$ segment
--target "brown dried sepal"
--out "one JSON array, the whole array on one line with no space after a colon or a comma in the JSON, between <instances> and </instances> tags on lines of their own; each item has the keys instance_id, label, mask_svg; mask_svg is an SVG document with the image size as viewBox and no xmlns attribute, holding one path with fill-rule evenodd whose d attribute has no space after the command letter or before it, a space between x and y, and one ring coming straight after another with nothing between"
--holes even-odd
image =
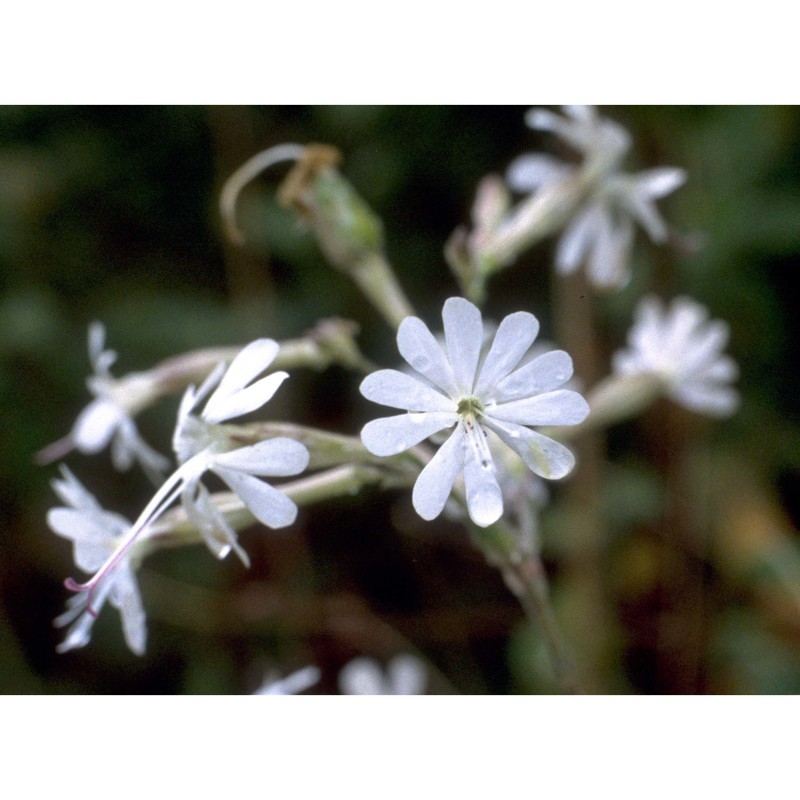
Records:
<instances>
[{"instance_id":1,"label":"brown dried sepal","mask_svg":"<svg viewBox=\"0 0 800 800\"><path fill-rule=\"evenodd\" d=\"M307 190L312 186L318 175L322 170L338 166L342 159L342 155L338 149L330 145L313 143L306 146L303 156L298 159L281 184L277 192L277 197L280 204L293 210L308 219L313 218L313 212L305 198Z\"/></svg>"}]
</instances>

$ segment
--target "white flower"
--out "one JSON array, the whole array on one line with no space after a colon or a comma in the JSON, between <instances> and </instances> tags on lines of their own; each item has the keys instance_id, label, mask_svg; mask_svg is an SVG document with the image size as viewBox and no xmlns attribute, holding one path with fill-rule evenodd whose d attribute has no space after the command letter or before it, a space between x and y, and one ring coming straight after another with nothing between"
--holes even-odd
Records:
<instances>
[{"instance_id":1,"label":"white flower","mask_svg":"<svg viewBox=\"0 0 800 800\"><path fill-rule=\"evenodd\" d=\"M573 273L585 262L589 279L600 288L622 288L630 279L629 260L634 234L634 222L638 222L656 245L665 242L668 235L667 228L656 208L654 201L672 192L686 181L686 172L678 168L655 168L633 175L619 172L618 165L630 145L630 137L620 126L599 116L592 107L566 106L564 117L544 109L532 109L525 118L530 127L555 133L584 156L581 168L542 154L522 156L510 165L506 176L509 186L524 193L557 189L558 185L575 177L581 169L586 173L588 185L586 197L564 230L558 244L555 258L556 268L562 274Z\"/></svg>"},{"instance_id":2,"label":"white flower","mask_svg":"<svg viewBox=\"0 0 800 800\"><path fill-rule=\"evenodd\" d=\"M168 467L168 461L146 444L139 434L130 412L114 393L115 381L109 370L118 356L114 351L104 350L105 328L100 322L92 322L89 328L88 341L89 356L95 373L87 379L87 386L96 399L85 408L77 418L71 434L76 448L87 455L101 451L110 441L112 458L115 467L120 470L129 469L135 459L145 470L160 472Z\"/></svg>"},{"instance_id":3,"label":"white flower","mask_svg":"<svg viewBox=\"0 0 800 800\"><path fill-rule=\"evenodd\" d=\"M67 506L51 509L47 516L47 523L56 534L72 541L76 565L88 573L97 570L116 549L123 536L131 527L129 521L117 514L103 510L96 500L67 468L62 466L62 479L53 480L53 488ZM82 594L72 597L68 602L68 610L54 621L59 628L72 623L64 642L57 647L59 653L84 646L89 642L93 623L106 599L120 611L125 640L131 650L138 655L144 654L146 641L146 620L136 579L134 560L136 553L132 548L119 563L110 579L103 584L94 595L92 610L88 606L88 595Z\"/></svg>"},{"instance_id":4,"label":"white flower","mask_svg":"<svg viewBox=\"0 0 800 800\"><path fill-rule=\"evenodd\" d=\"M181 402L173 444L182 464L163 484L147 505L110 558L102 565L90 581L80 585L70 579L65 583L74 591L89 591L89 602L115 571L129 548L169 507L180 496L189 519L195 525L214 554L221 559L233 549L245 564L249 566L249 559L238 543L235 532L213 502L207 489L199 482L207 471L213 472L225 482L259 521L271 528L285 527L293 523L297 513L297 505L284 493L254 476L287 476L299 473L308 466L309 455L305 446L285 436L238 448L221 422L257 409L269 400L288 374L280 372L255 380L276 357L279 347L273 340L261 339L246 346L233 360L226 370L223 363L209 376L198 391L189 386ZM217 386L199 417L190 412Z\"/></svg>"},{"instance_id":5,"label":"white flower","mask_svg":"<svg viewBox=\"0 0 800 800\"><path fill-rule=\"evenodd\" d=\"M68 436L44 448L38 455L39 462L49 463L62 457L74 448L85 454L95 454L111 443L112 462L117 469L123 471L129 469L136 460L146 473L158 483L169 464L168 460L150 447L141 437L133 420L133 415L141 400L141 393L134 378L127 381L123 390L120 383L111 375L110 368L118 356L114 351L104 350L105 328L101 323L95 321L90 324L88 332L88 350L94 373L87 380L87 386L95 398L78 416Z\"/></svg>"},{"instance_id":6,"label":"white flower","mask_svg":"<svg viewBox=\"0 0 800 800\"><path fill-rule=\"evenodd\" d=\"M391 659L384 672L379 663L373 659L361 656L349 662L341 671L338 678L340 691L347 695L418 695L424 692L427 678L425 666L420 660L411 655L398 655Z\"/></svg>"},{"instance_id":7,"label":"white flower","mask_svg":"<svg viewBox=\"0 0 800 800\"><path fill-rule=\"evenodd\" d=\"M426 325L417 317L407 317L399 326L397 337L399 351L418 376L389 369L370 374L361 384L361 392L368 400L406 410L403 414L371 421L362 429L362 442L373 455L387 456L402 452L444 429L454 429L418 477L411 496L415 510L427 521L440 515L458 475L463 473L468 512L475 524L485 527L497 521L503 512L503 500L486 435L494 435L520 455L525 464L539 476L556 479L566 476L575 464L573 455L565 446L527 427L534 425L570 425L579 423L588 415L588 405L578 393L560 388L572 375L572 361L565 351L552 351L516 368L538 335L539 323L533 315L522 311L507 316L499 326L489 351L482 358L483 323L479 309L464 298L449 298L443 308L445 347L441 347Z\"/></svg>"},{"instance_id":8,"label":"white flower","mask_svg":"<svg viewBox=\"0 0 800 800\"><path fill-rule=\"evenodd\" d=\"M664 380L667 393L675 402L691 410L718 416L728 415L734 412L739 402L738 392L729 385L739 375L736 363L722 352L729 338L729 326L721 320L709 320L707 308L683 296L676 298L667 310L656 297L649 296L640 301L635 313L635 321L628 334L628 348L617 352L613 358L613 370L620 375L656 374Z\"/></svg>"},{"instance_id":9,"label":"white flower","mask_svg":"<svg viewBox=\"0 0 800 800\"><path fill-rule=\"evenodd\" d=\"M307 666L281 679L268 676L262 686L252 694L259 695L291 695L298 694L310 688L320 680L321 672L316 666Z\"/></svg>"},{"instance_id":10,"label":"white flower","mask_svg":"<svg viewBox=\"0 0 800 800\"><path fill-rule=\"evenodd\" d=\"M233 548L246 565L250 562L238 543L235 533L213 503L207 490L199 481L206 470L215 473L238 495L259 521L271 528L285 527L294 523L298 507L285 494L254 476L290 476L302 471L308 466L309 454L304 445L286 437L279 437L232 450L230 440L219 424L257 409L268 401L288 376L286 372L277 372L253 382L273 361L279 350L278 343L269 339L262 339L251 343L240 352L225 371L223 364L209 376L198 391L189 386L181 402L173 444L179 463L194 463L195 469L186 471L181 497L188 516L203 534L210 547L221 559ZM216 385L199 417L190 413Z\"/></svg>"}]
</instances>

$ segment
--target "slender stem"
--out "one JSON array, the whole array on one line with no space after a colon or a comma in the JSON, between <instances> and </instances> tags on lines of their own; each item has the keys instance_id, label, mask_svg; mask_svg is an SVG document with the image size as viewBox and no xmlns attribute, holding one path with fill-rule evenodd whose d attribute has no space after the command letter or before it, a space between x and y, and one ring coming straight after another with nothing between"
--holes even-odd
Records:
<instances>
[{"instance_id":1,"label":"slender stem","mask_svg":"<svg viewBox=\"0 0 800 800\"><path fill-rule=\"evenodd\" d=\"M516 525L502 519L487 528L469 525L472 539L483 552L489 562L499 569L507 586L518 600L534 628L542 633L550 659L555 680L563 691L570 694L582 693L570 649L561 631L550 601L550 593L546 573L539 554L539 546L536 528L536 516L528 498L522 496L516 504ZM456 497L465 504L463 493L457 492Z\"/></svg>"},{"instance_id":2,"label":"slender stem","mask_svg":"<svg viewBox=\"0 0 800 800\"><path fill-rule=\"evenodd\" d=\"M352 265L348 272L360 289L393 328L397 328L405 317L414 316L414 311L384 254L379 252L372 252L364 255Z\"/></svg>"},{"instance_id":3,"label":"slender stem","mask_svg":"<svg viewBox=\"0 0 800 800\"><path fill-rule=\"evenodd\" d=\"M556 681L565 692L571 694L580 694L581 690L577 672L570 649L560 629L550 602L549 586L543 565L538 555L532 555L519 564L507 563L500 568L506 584L519 601L532 624L542 633L547 647Z\"/></svg>"}]
</instances>

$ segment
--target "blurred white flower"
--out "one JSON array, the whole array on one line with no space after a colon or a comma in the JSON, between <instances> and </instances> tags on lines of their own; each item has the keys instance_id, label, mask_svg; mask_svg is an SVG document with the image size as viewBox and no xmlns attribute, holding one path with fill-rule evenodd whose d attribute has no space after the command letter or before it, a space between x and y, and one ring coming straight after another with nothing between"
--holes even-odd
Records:
<instances>
[{"instance_id":1,"label":"blurred white flower","mask_svg":"<svg viewBox=\"0 0 800 800\"><path fill-rule=\"evenodd\" d=\"M53 488L66 506L51 509L47 516L48 525L56 534L72 541L75 563L88 574L97 570L116 549L120 541L131 526L129 521L117 514L103 510L98 502L66 467L61 466L62 478L52 481ZM89 642L93 623L106 600L120 611L124 636L129 648L137 655L144 654L146 641L146 620L135 575L136 550L131 548L119 563L110 579L99 588L93 599L92 610L88 606L88 596L84 594L73 596L68 602L68 610L54 621L57 627L71 625L64 640L57 648L59 653L85 646Z\"/></svg>"},{"instance_id":2,"label":"blurred white flower","mask_svg":"<svg viewBox=\"0 0 800 800\"><path fill-rule=\"evenodd\" d=\"M137 519L114 553L87 583L79 584L69 578L66 585L75 591L88 591L91 597L116 569L127 550L173 503L180 496L190 522L195 525L214 554L221 559L233 549L245 564L249 566L249 559L239 544L235 532L213 502L209 493L200 481L207 471L213 472L225 482L259 521L271 528L285 527L293 523L297 513L297 505L284 493L254 476L287 476L299 473L308 466L309 454L304 445L286 437L278 437L241 448L220 423L257 409L269 400L288 375L282 371L255 381L276 357L279 347L273 340L261 339L248 344L225 369L224 362L208 377L199 390L189 386L181 402L173 443L181 465L162 485ZM190 412L215 388L199 417Z\"/></svg>"},{"instance_id":3,"label":"blurred white flower","mask_svg":"<svg viewBox=\"0 0 800 800\"><path fill-rule=\"evenodd\" d=\"M361 657L352 660L340 671L338 680L341 693L348 695L418 695L424 693L427 680L426 668L418 658L408 654L402 654L392 658L384 670L378 662L371 658Z\"/></svg>"},{"instance_id":4,"label":"blurred white flower","mask_svg":"<svg viewBox=\"0 0 800 800\"><path fill-rule=\"evenodd\" d=\"M619 171L619 163L629 148L631 138L619 125L599 116L594 108L586 106L565 106L564 117L546 109L532 109L526 116L526 121L531 128L553 132L584 157L582 165L572 165L543 154L524 155L511 163L506 176L510 186L517 191L529 193L557 190L559 185L572 180L582 170L587 179L586 197L565 227L558 244L555 258L556 268L562 274L572 273L585 263L589 279L600 288L622 288L630 280L629 261L634 234L634 223L639 223L656 245L665 242L668 235L667 228L656 207L654 201L672 192L685 182L687 173L683 169L666 167L647 170L634 175Z\"/></svg>"},{"instance_id":5,"label":"blurred white flower","mask_svg":"<svg viewBox=\"0 0 800 800\"><path fill-rule=\"evenodd\" d=\"M112 462L117 469L123 471L129 469L136 460L146 473L158 482L169 465L168 460L149 446L141 437L132 416L138 408L142 392L137 390L137 382L133 376L126 381L124 391L109 370L118 356L114 351L105 350L105 329L102 323L95 321L90 324L88 332L88 352L94 372L87 380L87 387L95 398L78 416L69 435L45 448L37 456L42 463L49 463L62 457L73 448L85 454L97 453L111 443Z\"/></svg>"},{"instance_id":6,"label":"blurred white flower","mask_svg":"<svg viewBox=\"0 0 800 800\"><path fill-rule=\"evenodd\" d=\"M739 402L738 392L729 384L738 377L738 368L734 360L723 353L729 337L729 326L721 320L709 320L708 309L689 298L677 297L667 309L657 298L650 296L641 300L635 312L635 321L628 334L628 346L613 356L613 370L619 375L628 376L644 374L657 374L664 382L666 393L677 403L690 410L717 416L727 416L735 411Z\"/></svg>"},{"instance_id":7,"label":"blurred white flower","mask_svg":"<svg viewBox=\"0 0 800 800\"><path fill-rule=\"evenodd\" d=\"M409 316L401 324L396 335L400 353L417 375L390 369L377 371L364 379L359 390L368 400L406 410L405 414L369 421L360 434L365 447L376 456L395 455L446 429L455 428L417 478L412 495L413 506L423 519L432 520L442 512L458 475L463 474L468 514L475 524L485 527L497 521L503 513L503 499L486 436L495 435L522 458L526 466L540 476L553 479L564 477L574 467L574 457L566 447L526 426L579 424L588 414L588 406L579 393L559 388L572 376L572 361L564 351L551 351L517 368L539 332L539 323L533 315L522 311L507 316L499 326L489 351L481 358L484 329L480 310L464 298L449 298L443 308L445 347L441 346L422 320Z\"/></svg>"},{"instance_id":8,"label":"blurred white flower","mask_svg":"<svg viewBox=\"0 0 800 800\"><path fill-rule=\"evenodd\" d=\"M269 675L262 686L252 694L259 695L291 695L298 694L312 687L320 680L321 672L316 666L307 666L283 678L275 678Z\"/></svg>"}]
</instances>

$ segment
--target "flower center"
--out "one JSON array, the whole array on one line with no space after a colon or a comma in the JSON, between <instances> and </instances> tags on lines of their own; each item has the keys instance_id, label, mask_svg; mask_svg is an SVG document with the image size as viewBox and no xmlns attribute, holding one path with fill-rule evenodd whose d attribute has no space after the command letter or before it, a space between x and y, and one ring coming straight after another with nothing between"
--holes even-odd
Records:
<instances>
[{"instance_id":1,"label":"flower center","mask_svg":"<svg viewBox=\"0 0 800 800\"><path fill-rule=\"evenodd\" d=\"M483 416L484 408L482 401L477 396L467 396L460 399L457 406L457 414L463 419L470 417L475 419L479 419Z\"/></svg>"}]
</instances>

